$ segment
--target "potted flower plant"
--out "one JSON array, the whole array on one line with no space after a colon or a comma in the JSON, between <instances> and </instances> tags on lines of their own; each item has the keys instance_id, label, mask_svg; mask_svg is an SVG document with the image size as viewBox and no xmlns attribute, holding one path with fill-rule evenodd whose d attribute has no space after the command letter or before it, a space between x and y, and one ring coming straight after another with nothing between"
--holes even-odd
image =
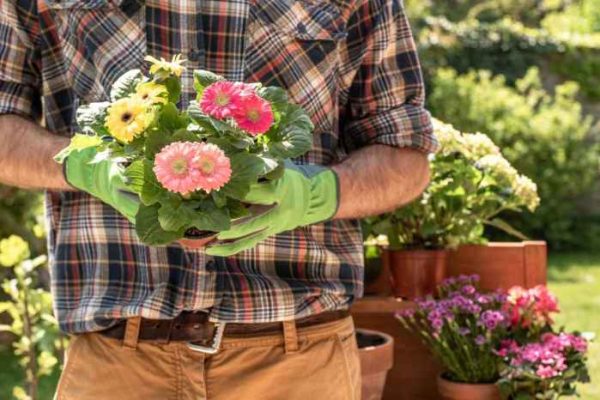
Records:
<instances>
[{"instance_id":1,"label":"potted flower plant","mask_svg":"<svg viewBox=\"0 0 600 400\"><path fill-rule=\"evenodd\" d=\"M541 399L556 399L561 396L575 393L575 383L588 381L585 362L586 340L576 333L554 332L552 314L558 312L557 299L543 286L527 289L516 287L507 292L499 291L485 294L477 288L478 276L461 276L446 279L438 288L436 297L429 296L416 302L416 308L399 313L398 318L405 328L419 336L442 365L443 372L438 379L438 391L444 400Z\"/></svg>"},{"instance_id":2,"label":"potted flower plant","mask_svg":"<svg viewBox=\"0 0 600 400\"><path fill-rule=\"evenodd\" d=\"M490 225L522 238L521 234L497 217L500 212L507 210L519 211L524 208L534 211L539 202L535 184L528 178L519 174L502 156L499 149L486 135L479 133L461 133L449 125L434 120L435 131L441 146L440 152L431 157L431 183L422 195L411 203L393 212L365 220L365 226L371 236L386 235L388 244L383 253L383 263L390 272L392 286L397 297L414 298L433 291L446 274L449 251L465 244L482 244L486 242L483 236L485 226Z\"/></svg>"},{"instance_id":3,"label":"potted flower plant","mask_svg":"<svg viewBox=\"0 0 600 400\"><path fill-rule=\"evenodd\" d=\"M140 200L128 209L128 219L134 224L139 240L148 245L165 245L175 241L193 247L200 247L240 219L265 212L268 207L250 207L243 202L251 186L261 181L276 180L282 176L285 160L303 155L311 148L313 126L309 117L300 106L290 103L284 89L275 87L265 87L258 83L231 82L209 71L197 70L193 73L196 98L183 112L177 108L182 89L181 76L184 68L178 56L170 62L149 57L151 64L148 77L139 70L128 71L116 81L110 93L110 102L92 103L80 107L77 113L79 132L56 158L60 163L70 156L91 158L90 166L97 160L108 160L127 177L127 182L121 182L124 190Z\"/></svg>"}]
</instances>

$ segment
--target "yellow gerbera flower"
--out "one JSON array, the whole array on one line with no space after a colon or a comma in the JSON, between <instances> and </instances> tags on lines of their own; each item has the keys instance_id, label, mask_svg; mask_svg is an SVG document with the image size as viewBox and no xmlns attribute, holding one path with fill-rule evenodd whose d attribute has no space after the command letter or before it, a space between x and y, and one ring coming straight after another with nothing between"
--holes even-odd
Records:
<instances>
[{"instance_id":1,"label":"yellow gerbera flower","mask_svg":"<svg viewBox=\"0 0 600 400\"><path fill-rule=\"evenodd\" d=\"M136 91L135 97L141 101L148 106L156 104L163 104L167 103L167 97L168 95L167 88L163 85L152 82L145 82L147 83L142 83L137 86Z\"/></svg>"},{"instance_id":2,"label":"yellow gerbera flower","mask_svg":"<svg viewBox=\"0 0 600 400\"><path fill-rule=\"evenodd\" d=\"M148 108L144 102L134 97L121 99L113 103L108 109L106 121L106 126L110 134L118 140L125 143L131 142L134 138L142 133L150 124L152 120L152 116Z\"/></svg>"},{"instance_id":3,"label":"yellow gerbera flower","mask_svg":"<svg viewBox=\"0 0 600 400\"><path fill-rule=\"evenodd\" d=\"M170 62L162 58L159 60L151 56L145 57L145 60L152 63L152 65L150 68L150 73L154 75L164 72L180 77L185 69L186 68L182 65L186 60L181 59L181 54L179 54L174 56Z\"/></svg>"}]
</instances>

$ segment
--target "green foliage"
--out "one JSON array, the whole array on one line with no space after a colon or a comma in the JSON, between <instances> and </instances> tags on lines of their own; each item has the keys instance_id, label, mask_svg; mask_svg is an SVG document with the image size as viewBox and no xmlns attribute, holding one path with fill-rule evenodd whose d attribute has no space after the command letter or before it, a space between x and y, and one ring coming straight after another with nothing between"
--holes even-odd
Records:
<instances>
[{"instance_id":1,"label":"green foliage","mask_svg":"<svg viewBox=\"0 0 600 400\"><path fill-rule=\"evenodd\" d=\"M498 148L484 134L464 134L436 121L435 132L441 144L441 151L431 159L431 183L419 199L390 213L365 220L367 230L374 235L386 235L391 249L412 248L454 248L462 244L485 242L483 235L485 224L493 225L523 239L521 234L505 222L496 217L500 212L506 210L520 211L523 206L533 211L539 203L535 185L527 177L519 175L502 156Z\"/></svg>"},{"instance_id":2,"label":"green foliage","mask_svg":"<svg viewBox=\"0 0 600 400\"><path fill-rule=\"evenodd\" d=\"M450 69L440 69L433 78L434 89L429 99L432 112L438 117L453 124L460 129L486 132L501 147L506 158L518 169L530 177L538 184L542 205L535 215L526 214L513 221L519 229L533 237L547 239L556 248L571 245L579 240L578 226L573 222L578 213L573 201L587 192L598 177L599 165L599 148L588 136L592 118L582 116L581 106L575 99L577 92L577 84L567 83L557 86L555 95L548 94L542 87L537 69L531 69L525 77L517 81L515 88L508 86L504 77L481 71L460 75Z\"/></svg>"},{"instance_id":3,"label":"green foliage","mask_svg":"<svg viewBox=\"0 0 600 400\"><path fill-rule=\"evenodd\" d=\"M547 14L541 22L541 26L553 34L560 35L567 33L585 34L589 33L600 32L600 0L579 0L573 1L564 8Z\"/></svg>"},{"instance_id":4,"label":"green foliage","mask_svg":"<svg viewBox=\"0 0 600 400\"><path fill-rule=\"evenodd\" d=\"M0 185L0 237L4 237L14 234L21 236L29 242L34 254L42 254L45 250L45 245L43 223L42 219L43 209L42 193L34 191L23 190L8 186Z\"/></svg>"},{"instance_id":5,"label":"green foliage","mask_svg":"<svg viewBox=\"0 0 600 400\"><path fill-rule=\"evenodd\" d=\"M526 27L522 24L507 18L490 23L481 23L476 20L468 20L454 23L442 17L425 19L423 28L419 34L419 44L426 74L430 79L438 67L451 67L462 73L475 69L489 70L496 74L502 74L509 84L513 84L518 78L522 77L531 66L538 65L546 56L561 54L565 47L563 43L542 31Z\"/></svg>"},{"instance_id":6,"label":"green foliage","mask_svg":"<svg viewBox=\"0 0 600 400\"><path fill-rule=\"evenodd\" d=\"M470 19L489 22L495 21L506 17L523 22L531 26L538 26L546 15L549 13L557 12L562 9L567 1L561 0L424 0L406 0L406 6L410 16L414 18L423 18L429 16L443 16L452 21L461 21L466 19Z\"/></svg>"},{"instance_id":7,"label":"green foliage","mask_svg":"<svg viewBox=\"0 0 600 400\"><path fill-rule=\"evenodd\" d=\"M434 75L437 68L449 66L462 73L472 70L485 69L504 76L511 86L532 66L545 67L550 65L550 70L561 78L578 82L582 88L582 93L592 100L600 99L599 79L600 71L600 33L592 34L571 34L567 32L554 32L528 27L518 20L506 17L488 22L482 22L476 19L453 22L444 17L429 17L419 21L420 30L418 40L425 71L428 76Z\"/></svg>"},{"instance_id":8,"label":"green foliage","mask_svg":"<svg viewBox=\"0 0 600 400\"><path fill-rule=\"evenodd\" d=\"M19 358L21 367L25 370L26 382L25 388L17 386L13 390L13 396L19 400L32 399L37 399L39 378L51 374L58 366L58 355L64 347L63 340L60 336L57 323L52 314L52 301L50 293L39 286L36 280L40 268L46 264L46 256L41 256L31 259L29 245L22 239L16 235L0 241L0 266L11 269L13 277L5 279L2 283L2 289L8 296L9 300L0 302L0 313L6 313L10 317L11 323L7 325L0 325L0 331L9 332L15 335L17 339L13 344L14 352Z\"/></svg>"}]
</instances>

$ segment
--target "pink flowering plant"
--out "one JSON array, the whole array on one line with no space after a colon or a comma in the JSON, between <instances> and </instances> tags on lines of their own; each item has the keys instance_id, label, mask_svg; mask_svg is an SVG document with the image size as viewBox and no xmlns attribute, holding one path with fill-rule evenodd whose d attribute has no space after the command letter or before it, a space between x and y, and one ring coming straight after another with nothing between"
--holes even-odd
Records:
<instances>
[{"instance_id":1,"label":"pink flowering plant","mask_svg":"<svg viewBox=\"0 0 600 400\"><path fill-rule=\"evenodd\" d=\"M502 341L495 352L501 359L499 384L504 397L512 399L557 399L561 396L576 395L575 383L580 382L590 382L586 362L587 341L578 333L554 332L552 315L559 312L558 301L543 285L529 289L515 287L510 289L502 309L510 318L511 335Z\"/></svg>"},{"instance_id":2,"label":"pink flowering plant","mask_svg":"<svg viewBox=\"0 0 600 400\"><path fill-rule=\"evenodd\" d=\"M557 299L543 286L527 289L516 287L506 292L484 293L477 289L478 276L460 276L445 280L438 288L436 296L418 300L414 308L400 313L397 317L406 329L417 334L440 361L444 369L444 377L452 381L467 383L497 383L504 399L521 400L532 399L556 399L562 396L575 394L575 383L589 381L586 363L587 342L580 334L554 330L552 315L559 311Z\"/></svg>"},{"instance_id":3,"label":"pink flowering plant","mask_svg":"<svg viewBox=\"0 0 600 400\"><path fill-rule=\"evenodd\" d=\"M196 98L184 112L178 109L182 88L181 77L185 69L179 56L170 61L148 58L151 64L148 76L136 69L126 73L115 82L110 93L110 102L93 103L80 107L76 115L80 132L73 137L70 145L56 158L63 161L71 152L93 147L97 150L96 160L121 158L128 181L128 189L139 196L140 206L134 221L140 241L150 245L164 245L185 237L196 237L229 229L233 221L251 213L243 200L251 186L259 181L280 179L286 159L302 156L312 147L312 122L300 106L290 103L284 89L253 83L231 82L209 71L197 70L193 72Z\"/></svg>"}]
</instances>

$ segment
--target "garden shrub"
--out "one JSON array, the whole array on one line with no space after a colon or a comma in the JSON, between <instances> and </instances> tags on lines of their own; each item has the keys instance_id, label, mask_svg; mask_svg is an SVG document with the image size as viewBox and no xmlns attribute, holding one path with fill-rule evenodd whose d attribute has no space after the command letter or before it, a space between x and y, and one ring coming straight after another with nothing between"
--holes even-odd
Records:
<instances>
[{"instance_id":1,"label":"garden shrub","mask_svg":"<svg viewBox=\"0 0 600 400\"><path fill-rule=\"evenodd\" d=\"M578 82L582 88L582 93L591 100L600 100L600 34L575 35L566 33L558 34L550 34L547 30L530 28L510 18L505 18L489 23L483 23L473 19L454 23L443 17L436 18L430 17L423 19L418 37L419 46L426 76L430 78L438 67L451 67L462 73L475 69L485 69L505 76L508 84L512 85L533 66L551 65L551 70L562 78Z\"/></svg>"},{"instance_id":2,"label":"garden shrub","mask_svg":"<svg viewBox=\"0 0 600 400\"><path fill-rule=\"evenodd\" d=\"M430 109L436 117L453 124L460 130L485 132L500 146L505 157L520 171L529 176L537 183L542 205L535 214L525 213L509 218L512 224L533 238L547 239L554 248L574 247L580 244L580 234L576 219L580 214L574 202L587 193L598 178L600 153L598 145L590 140L591 117L583 117L581 104L575 100L579 86L571 81L557 86L553 96L543 89L537 68L533 68L511 88L503 76L494 76L488 71L473 71L462 75L451 69L439 69L432 80L433 89L429 97Z\"/></svg>"},{"instance_id":3,"label":"garden shrub","mask_svg":"<svg viewBox=\"0 0 600 400\"><path fill-rule=\"evenodd\" d=\"M509 16L514 19L531 26L538 26L547 14L559 11L565 7L565 0L424 0L406 0L405 3L410 16L414 18L419 18L427 16L443 16L452 21L460 21L466 19L477 19L483 21L494 21Z\"/></svg>"},{"instance_id":4,"label":"garden shrub","mask_svg":"<svg viewBox=\"0 0 600 400\"><path fill-rule=\"evenodd\" d=\"M8 186L0 185L0 237L5 237L14 234L24 238L30 245L34 254L40 254L44 252L45 246L45 240L43 239L42 224L43 205L42 196L40 192L27 191Z\"/></svg>"}]
</instances>

